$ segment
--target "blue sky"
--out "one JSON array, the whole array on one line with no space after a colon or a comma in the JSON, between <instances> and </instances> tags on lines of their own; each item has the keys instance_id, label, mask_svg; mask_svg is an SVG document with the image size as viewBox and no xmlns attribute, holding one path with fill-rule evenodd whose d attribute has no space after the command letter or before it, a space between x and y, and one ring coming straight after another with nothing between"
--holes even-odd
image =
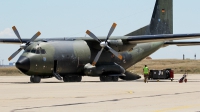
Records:
<instances>
[{"instance_id":1,"label":"blue sky","mask_svg":"<svg viewBox=\"0 0 200 112\"><path fill-rule=\"evenodd\" d=\"M17 28L22 38L31 38L38 30L43 34L38 38L63 37L72 37L85 36L85 32L88 28L90 30L98 36L106 36L111 25L114 21L118 24L116 29L113 34L113 36L121 36L126 34L139 28L149 24L153 10L155 2L155 0L114 0L110 1L106 0L47 0L49 1L41 0L0 0L0 38L17 38L14 34L11 28L15 25ZM187 33L200 33L200 6L199 8L200 0L174 0L174 34ZM193 59L196 52L197 58L200 59L200 54L198 50L200 46L186 47L168 46L170 47L162 48L150 56L155 59L181 59L183 54L188 58ZM4 60L4 64L8 64L7 58L14 52L19 48L19 45L12 45L0 44L0 61ZM16 62L18 58L22 52L21 52L10 62ZM200 41L200 39L195 39L195 41Z\"/></svg>"}]
</instances>

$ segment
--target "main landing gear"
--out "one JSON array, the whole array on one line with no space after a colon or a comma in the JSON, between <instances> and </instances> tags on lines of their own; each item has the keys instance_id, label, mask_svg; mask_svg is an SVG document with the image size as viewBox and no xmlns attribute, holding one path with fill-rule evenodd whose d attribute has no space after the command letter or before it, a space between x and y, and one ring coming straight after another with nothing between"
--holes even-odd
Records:
<instances>
[{"instance_id":1,"label":"main landing gear","mask_svg":"<svg viewBox=\"0 0 200 112\"><path fill-rule=\"evenodd\" d=\"M104 76L100 76L100 81L103 82L113 82L111 81L116 82L117 82L119 78L119 76L110 76L102 75Z\"/></svg>"},{"instance_id":2,"label":"main landing gear","mask_svg":"<svg viewBox=\"0 0 200 112\"><path fill-rule=\"evenodd\" d=\"M30 78L30 81L33 83L40 83L41 79L41 77L32 75Z\"/></svg>"},{"instance_id":3,"label":"main landing gear","mask_svg":"<svg viewBox=\"0 0 200 112\"><path fill-rule=\"evenodd\" d=\"M81 82L82 78L82 76L81 76L75 75L77 76L64 76L63 79L64 82Z\"/></svg>"}]
</instances>

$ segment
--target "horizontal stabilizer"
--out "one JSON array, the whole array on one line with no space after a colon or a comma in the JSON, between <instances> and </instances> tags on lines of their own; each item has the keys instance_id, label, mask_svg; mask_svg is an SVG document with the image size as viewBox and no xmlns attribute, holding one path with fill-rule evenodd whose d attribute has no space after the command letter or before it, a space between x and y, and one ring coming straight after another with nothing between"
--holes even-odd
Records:
<instances>
[{"instance_id":1,"label":"horizontal stabilizer","mask_svg":"<svg viewBox=\"0 0 200 112\"><path fill-rule=\"evenodd\" d=\"M187 46L200 45L200 41L189 41L191 42L187 41L189 42L183 41L185 42L166 42L163 44L168 45L172 45L183 46Z\"/></svg>"}]
</instances>

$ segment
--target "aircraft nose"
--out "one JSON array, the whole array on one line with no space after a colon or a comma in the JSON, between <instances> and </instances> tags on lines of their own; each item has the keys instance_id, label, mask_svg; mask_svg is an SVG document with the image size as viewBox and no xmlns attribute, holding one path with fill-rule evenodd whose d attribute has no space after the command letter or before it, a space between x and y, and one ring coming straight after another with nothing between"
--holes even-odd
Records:
<instances>
[{"instance_id":1,"label":"aircraft nose","mask_svg":"<svg viewBox=\"0 0 200 112\"><path fill-rule=\"evenodd\" d=\"M21 56L16 63L16 65L15 65L18 69L24 73L29 71L30 67L30 59L24 56Z\"/></svg>"}]
</instances>

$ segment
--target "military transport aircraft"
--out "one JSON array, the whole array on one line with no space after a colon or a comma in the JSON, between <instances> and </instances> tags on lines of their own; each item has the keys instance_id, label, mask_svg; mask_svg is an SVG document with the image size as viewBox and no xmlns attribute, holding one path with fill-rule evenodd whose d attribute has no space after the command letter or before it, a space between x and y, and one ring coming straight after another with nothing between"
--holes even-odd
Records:
<instances>
[{"instance_id":1,"label":"military transport aircraft","mask_svg":"<svg viewBox=\"0 0 200 112\"><path fill-rule=\"evenodd\" d=\"M12 60L21 50L25 50L24 51L16 63L16 67L22 72L30 77L30 81L34 83L39 83L41 80L41 78L48 78L55 77L59 80L63 80L65 82L79 82L82 80L82 76L100 77L100 81L116 81L120 78L124 80L135 80L141 77L126 71L126 69L150 55L159 49L168 45L172 45L177 44L173 40L187 39L196 38L200 38L200 33L194 34L173 34L173 19L172 0L156 0L155 6L150 24L142 28L132 32L124 36L111 36L117 24L113 22L113 24L107 36L108 37L98 37L94 35L91 31L87 30L86 33L91 37L68 37L56 38L36 39L40 34L40 32L36 33L31 39L21 39L21 38L16 27L12 27L18 39L0 39L0 43L21 43L20 48L15 52L7 59ZM186 43L187 45L190 43ZM181 42L177 43L180 44Z\"/></svg>"}]
</instances>

